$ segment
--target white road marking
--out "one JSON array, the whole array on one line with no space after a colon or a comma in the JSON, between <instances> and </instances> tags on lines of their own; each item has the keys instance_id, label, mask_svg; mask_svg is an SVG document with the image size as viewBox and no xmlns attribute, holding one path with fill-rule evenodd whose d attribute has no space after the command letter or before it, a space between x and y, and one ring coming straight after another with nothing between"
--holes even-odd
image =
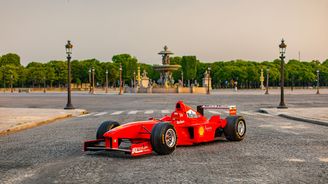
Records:
<instances>
[{"instance_id":1,"label":"white road marking","mask_svg":"<svg viewBox=\"0 0 328 184\"><path fill-rule=\"evenodd\" d=\"M170 113L169 110L161 110L161 113L165 114L169 114Z\"/></svg>"},{"instance_id":2,"label":"white road marking","mask_svg":"<svg viewBox=\"0 0 328 184\"><path fill-rule=\"evenodd\" d=\"M215 114L222 114L220 112L216 111L209 110L210 113Z\"/></svg>"},{"instance_id":3,"label":"white road marking","mask_svg":"<svg viewBox=\"0 0 328 184\"><path fill-rule=\"evenodd\" d=\"M131 115L132 114L136 114L140 111L137 110L133 110L135 111L131 111L127 113Z\"/></svg>"},{"instance_id":4,"label":"white road marking","mask_svg":"<svg viewBox=\"0 0 328 184\"><path fill-rule=\"evenodd\" d=\"M147 110L143 113L146 114L153 114L155 112L152 110Z\"/></svg>"},{"instance_id":5,"label":"white road marking","mask_svg":"<svg viewBox=\"0 0 328 184\"><path fill-rule=\"evenodd\" d=\"M318 158L321 162L325 162L328 163L328 158Z\"/></svg>"},{"instance_id":6,"label":"white road marking","mask_svg":"<svg viewBox=\"0 0 328 184\"><path fill-rule=\"evenodd\" d=\"M305 162L305 160L301 159L294 158L291 158L287 159L287 161L294 162Z\"/></svg>"},{"instance_id":7,"label":"white road marking","mask_svg":"<svg viewBox=\"0 0 328 184\"><path fill-rule=\"evenodd\" d=\"M260 125L258 126L262 128L266 128L270 127L270 128L275 126L272 125L264 124L262 125Z\"/></svg>"},{"instance_id":8,"label":"white road marking","mask_svg":"<svg viewBox=\"0 0 328 184\"><path fill-rule=\"evenodd\" d=\"M117 111L115 112L114 112L110 115L118 115L124 112L125 111Z\"/></svg>"},{"instance_id":9,"label":"white road marking","mask_svg":"<svg viewBox=\"0 0 328 184\"><path fill-rule=\"evenodd\" d=\"M85 117L93 115L98 112L91 112L93 113L84 114L77 117Z\"/></svg>"},{"instance_id":10,"label":"white road marking","mask_svg":"<svg viewBox=\"0 0 328 184\"><path fill-rule=\"evenodd\" d=\"M94 115L95 116L101 116L109 113L107 112L101 112Z\"/></svg>"}]
</instances>

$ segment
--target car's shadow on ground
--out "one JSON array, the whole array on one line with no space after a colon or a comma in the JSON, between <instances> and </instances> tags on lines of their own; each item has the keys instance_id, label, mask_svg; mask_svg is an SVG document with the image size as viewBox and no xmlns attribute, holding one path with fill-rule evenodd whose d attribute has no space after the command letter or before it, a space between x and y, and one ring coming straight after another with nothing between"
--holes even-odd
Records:
<instances>
[{"instance_id":1,"label":"car's shadow on ground","mask_svg":"<svg viewBox=\"0 0 328 184\"><path fill-rule=\"evenodd\" d=\"M147 158L155 156L162 156L164 155L159 155L154 152L151 154L150 154L139 156L134 157L132 156L128 153L126 153L118 151L98 151L94 152L90 152L86 154L87 156L96 157L103 157L121 159L140 159ZM234 143L231 141L229 141L224 138L219 138L215 140L210 142L201 143L193 145L183 146L177 146L177 150L174 151L178 151L180 149L178 148L189 149L195 149L208 146L211 146L215 144L219 144Z\"/></svg>"}]
</instances>

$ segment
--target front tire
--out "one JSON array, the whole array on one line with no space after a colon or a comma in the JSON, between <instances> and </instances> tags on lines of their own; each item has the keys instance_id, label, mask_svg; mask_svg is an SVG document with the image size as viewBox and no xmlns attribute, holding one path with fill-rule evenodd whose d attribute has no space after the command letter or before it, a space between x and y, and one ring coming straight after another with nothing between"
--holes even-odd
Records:
<instances>
[{"instance_id":1,"label":"front tire","mask_svg":"<svg viewBox=\"0 0 328 184\"><path fill-rule=\"evenodd\" d=\"M105 121L103 122L102 122L97 131L96 136L97 139L104 139L104 136L103 135L108 131L111 129L112 129L119 126L120 124L118 122L112 121Z\"/></svg>"},{"instance_id":2,"label":"front tire","mask_svg":"<svg viewBox=\"0 0 328 184\"><path fill-rule=\"evenodd\" d=\"M150 139L152 147L155 152L160 155L166 155L171 153L175 150L177 142L177 136L176 131L173 125L169 123L162 122L155 124L152 130Z\"/></svg>"},{"instance_id":3,"label":"front tire","mask_svg":"<svg viewBox=\"0 0 328 184\"><path fill-rule=\"evenodd\" d=\"M241 116L229 116L225 119L227 120L227 124L224 129L224 134L226 138L227 139L231 141L239 141L243 140L246 134L246 123L243 117Z\"/></svg>"}]
</instances>

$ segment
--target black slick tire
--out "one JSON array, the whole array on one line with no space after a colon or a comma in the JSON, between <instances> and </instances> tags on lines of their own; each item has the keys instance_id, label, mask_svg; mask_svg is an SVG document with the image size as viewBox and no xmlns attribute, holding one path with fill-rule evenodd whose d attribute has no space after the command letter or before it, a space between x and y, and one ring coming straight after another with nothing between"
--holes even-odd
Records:
<instances>
[{"instance_id":1,"label":"black slick tire","mask_svg":"<svg viewBox=\"0 0 328 184\"><path fill-rule=\"evenodd\" d=\"M166 155L171 153L175 150L177 142L177 136L176 131L173 125L169 123L163 122L162 122L155 124L152 130L150 139L152 147L155 152L160 155Z\"/></svg>"},{"instance_id":2,"label":"black slick tire","mask_svg":"<svg viewBox=\"0 0 328 184\"><path fill-rule=\"evenodd\" d=\"M104 133L105 133L111 129L112 129L120 125L118 122L112 121L104 121L104 123L103 121L97 130L96 137L98 139L104 139L104 135L103 137Z\"/></svg>"},{"instance_id":3,"label":"black slick tire","mask_svg":"<svg viewBox=\"0 0 328 184\"><path fill-rule=\"evenodd\" d=\"M243 140L246 135L246 124L245 119L241 116L229 116L225 119L227 120L227 124L224 128L224 134L226 138L227 139L231 141L239 141Z\"/></svg>"}]
</instances>

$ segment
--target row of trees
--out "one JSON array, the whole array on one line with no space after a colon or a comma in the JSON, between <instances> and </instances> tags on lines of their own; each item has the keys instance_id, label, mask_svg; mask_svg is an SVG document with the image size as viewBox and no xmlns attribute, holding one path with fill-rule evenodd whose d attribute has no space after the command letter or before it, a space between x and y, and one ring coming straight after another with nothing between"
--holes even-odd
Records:
<instances>
[{"instance_id":1,"label":"row of trees","mask_svg":"<svg viewBox=\"0 0 328 184\"><path fill-rule=\"evenodd\" d=\"M238 60L230 61L221 61L210 63L201 62L194 56L186 56L180 57L171 57L171 64L178 64L182 66L179 70L174 72L173 75L175 81L181 80L181 76L182 70L185 84L199 83L200 84L208 67L211 67L212 84L214 88L226 88L231 87L233 81L237 81L240 88L258 88L260 85L260 70L264 69L264 75L266 75L266 69L269 69L270 78L269 82L270 86L279 86L280 74L280 60L268 61L261 62ZM67 65L66 61L53 60L46 63L42 62L31 62L25 67L20 64L20 57L16 54L10 53L0 57L0 80L3 87L8 87L11 83L15 87L41 87L44 83L49 87L64 87L67 80ZM102 62L96 59L76 60L72 60L72 82L78 84L89 83L89 72L91 68L95 68L95 80L99 86L103 86L105 83L106 70L108 70L109 86L118 86L120 64L122 64L123 78L126 85L131 85L134 76L137 72L137 67L140 66L141 72L145 69L152 80L157 81L160 77L158 72L154 71L152 65L139 63L137 59L128 54L121 54L112 56L112 61L108 62ZM286 86L301 86L305 87L315 85L316 81L316 71L320 70L320 85L328 86L328 59L322 63L316 60L309 62L307 61L289 60L286 65Z\"/></svg>"}]
</instances>

